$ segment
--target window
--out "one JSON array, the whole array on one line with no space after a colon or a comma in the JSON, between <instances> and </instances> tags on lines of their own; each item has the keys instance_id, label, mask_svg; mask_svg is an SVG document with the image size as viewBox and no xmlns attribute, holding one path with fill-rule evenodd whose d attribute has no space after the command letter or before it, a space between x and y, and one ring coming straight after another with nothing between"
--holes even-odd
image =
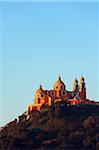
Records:
<instances>
[{"instance_id":1,"label":"window","mask_svg":"<svg viewBox=\"0 0 99 150\"><path fill-rule=\"evenodd\" d=\"M65 95L65 91L63 91L63 95Z\"/></svg>"},{"instance_id":2,"label":"window","mask_svg":"<svg viewBox=\"0 0 99 150\"><path fill-rule=\"evenodd\" d=\"M43 97L43 94L41 94L41 97Z\"/></svg>"},{"instance_id":3,"label":"window","mask_svg":"<svg viewBox=\"0 0 99 150\"><path fill-rule=\"evenodd\" d=\"M58 86L56 86L56 89L58 89Z\"/></svg>"},{"instance_id":4,"label":"window","mask_svg":"<svg viewBox=\"0 0 99 150\"><path fill-rule=\"evenodd\" d=\"M40 98L38 98L38 104L40 104Z\"/></svg>"}]
</instances>

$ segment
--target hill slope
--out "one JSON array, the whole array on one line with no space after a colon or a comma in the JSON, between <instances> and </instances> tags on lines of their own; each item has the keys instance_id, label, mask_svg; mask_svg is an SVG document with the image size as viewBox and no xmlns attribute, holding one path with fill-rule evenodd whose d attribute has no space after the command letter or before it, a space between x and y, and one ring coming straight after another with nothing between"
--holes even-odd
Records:
<instances>
[{"instance_id":1,"label":"hill slope","mask_svg":"<svg viewBox=\"0 0 99 150\"><path fill-rule=\"evenodd\" d=\"M5 149L18 150L23 149L25 150L30 149L45 150L49 149L64 150L80 150L78 149L85 150L94 150L99 149L99 106L91 106L86 105L82 106L61 107L57 104L54 109L52 108L46 107L48 108L41 108L43 109L39 112L35 110L33 111L28 115L24 114L20 116L16 119L5 126L0 132L0 148L1 150Z\"/></svg>"}]
</instances>

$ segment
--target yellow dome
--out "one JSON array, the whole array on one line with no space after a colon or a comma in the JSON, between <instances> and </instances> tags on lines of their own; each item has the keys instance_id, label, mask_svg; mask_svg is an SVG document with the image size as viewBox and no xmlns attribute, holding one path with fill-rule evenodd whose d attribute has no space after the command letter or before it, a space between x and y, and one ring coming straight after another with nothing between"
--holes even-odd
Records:
<instances>
[{"instance_id":1,"label":"yellow dome","mask_svg":"<svg viewBox=\"0 0 99 150\"><path fill-rule=\"evenodd\" d=\"M65 84L61 81L61 77L59 75L58 79L54 85L54 90L59 90L63 89L64 91L65 87Z\"/></svg>"},{"instance_id":2,"label":"yellow dome","mask_svg":"<svg viewBox=\"0 0 99 150\"><path fill-rule=\"evenodd\" d=\"M41 97L45 96L45 92L42 88L42 85L40 85L39 88L35 93L35 97Z\"/></svg>"}]
</instances>

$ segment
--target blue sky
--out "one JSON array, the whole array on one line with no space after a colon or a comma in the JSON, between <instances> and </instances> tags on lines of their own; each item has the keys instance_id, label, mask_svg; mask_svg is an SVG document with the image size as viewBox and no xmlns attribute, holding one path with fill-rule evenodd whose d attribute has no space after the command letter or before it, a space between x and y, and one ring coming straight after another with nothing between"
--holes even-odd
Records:
<instances>
[{"instance_id":1,"label":"blue sky","mask_svg":"<svg viewBox=\"0 0 99 150\"><path fill-rule=\"evenodd\" d=\"M13 2L2 2L0 5L0 108L0 115L1 113L0 125L3 125L20 115L26 110L28 105L33 103L33 99L34 93L40 84L42 84L44 89L52 89L55 82L59 74L61 75L62 79L66 85L67 90L72 90L72 83L75 77L79 78L81 74L85 77L86 83L87 93L87 97L91 99L99 101L99 68L99 42L98 44L99 36L98 23L99 15L98 17L99 9L98 11L99 5L94 2L54 2Z\"/></svg>"}]
</instances>

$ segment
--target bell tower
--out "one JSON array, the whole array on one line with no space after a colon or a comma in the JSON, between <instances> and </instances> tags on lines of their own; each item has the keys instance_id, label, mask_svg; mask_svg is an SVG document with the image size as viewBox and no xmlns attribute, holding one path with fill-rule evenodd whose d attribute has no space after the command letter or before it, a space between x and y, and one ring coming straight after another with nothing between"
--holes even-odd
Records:
<instances>
[{"instance_id":1,"label":"bell tower","mask_svg":"<svg viewBox=\"0 0 99 150\"><path fill-rule=\"evenodd\" d=\"M85 100L86 98L86 93L85 80L83 76L80 77L79 89L80 97Z\"/></svg>"},{"instance_id":2,"label":"bell tower","mask_svg":"<svg viewBox=\"0 0 99 150\"><path fill-rule=\"evenodd\" d=\"M77 93L79 90L78 80L76 78L73 83L72 90L73 92Z\"/></svg>"}]
</instances>

